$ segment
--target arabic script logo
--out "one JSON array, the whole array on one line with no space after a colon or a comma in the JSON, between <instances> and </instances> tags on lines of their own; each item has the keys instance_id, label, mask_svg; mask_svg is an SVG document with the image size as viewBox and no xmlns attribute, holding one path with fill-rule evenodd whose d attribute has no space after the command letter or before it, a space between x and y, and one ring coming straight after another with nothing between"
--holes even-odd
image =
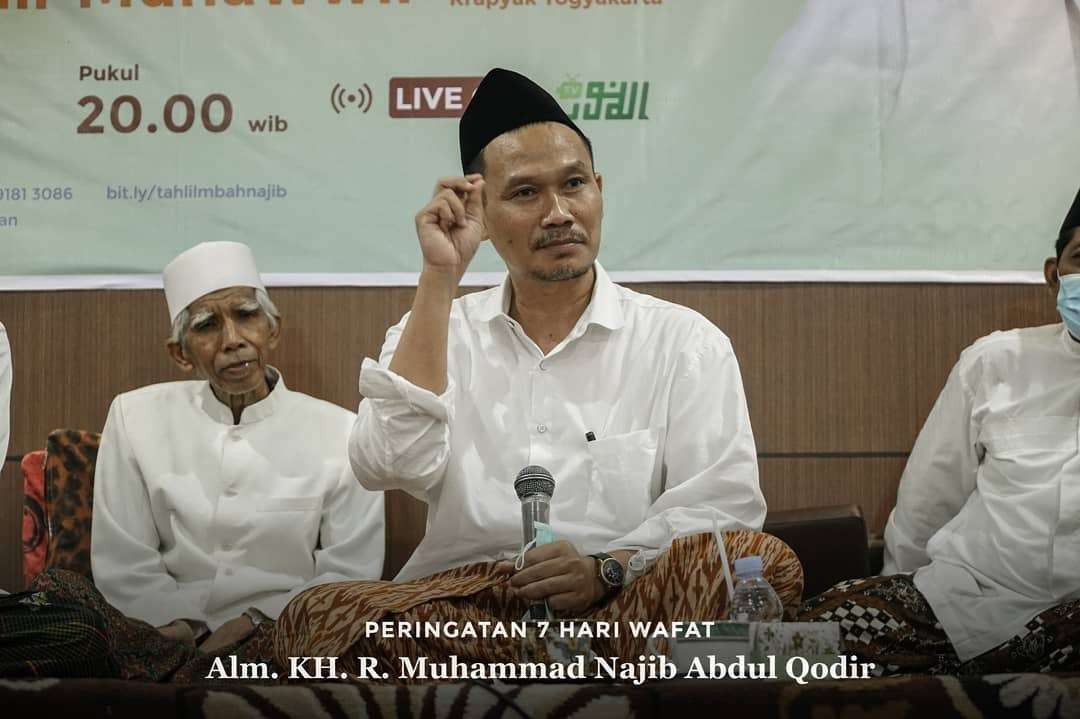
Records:
<instances>
[{"instance_id":1,"label":"arabic script logo","mask_svg":"<svg viewBox=\"0 0 1080 719\"><path fill-rule=\"evenodd\" d=\"M568 114L572 120L648 120L647 107L650 83L646 81L589 81L583 84L576 75L568 75L564 81L557 86L556 95L568 108Z\"/></svg>"}]
</instances>

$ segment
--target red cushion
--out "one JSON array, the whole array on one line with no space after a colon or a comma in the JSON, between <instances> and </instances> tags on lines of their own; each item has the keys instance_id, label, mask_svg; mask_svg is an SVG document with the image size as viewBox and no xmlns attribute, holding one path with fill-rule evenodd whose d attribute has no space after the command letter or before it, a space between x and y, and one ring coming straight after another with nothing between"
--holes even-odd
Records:
<instances>
[{"instance_id":1,"label":"red cushion","mask_svg":"<svg viewBox=\"0 0 1080 719\"><path fill-rule=\"evenodd\" d=\"M43 570L46 556L47 541L47 528L44 498L44 478L45 450L40 450L23 455L21 466L24 482L24 500L22 533L23 555L22 563L24 580L26 587Z\"/></svg>"}]
</instances>

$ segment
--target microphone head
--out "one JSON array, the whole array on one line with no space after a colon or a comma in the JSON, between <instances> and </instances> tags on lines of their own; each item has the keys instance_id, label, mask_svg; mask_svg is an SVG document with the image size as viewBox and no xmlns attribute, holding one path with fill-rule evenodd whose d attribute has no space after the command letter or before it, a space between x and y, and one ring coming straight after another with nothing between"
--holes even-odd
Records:
<instances>
[{"instance_id":1,"label":"microphone head","mask_svg":"<svg viewBox=\"0 0 1080 719\"><path fill-rule=\"evenodd\" d=\"M514 484L515 492L521 501L531 496L542 495L550 499L554 493L555 482L549 471L543 467L534 465L523 468L518 474Z\"/></svg>"}]
</instances>

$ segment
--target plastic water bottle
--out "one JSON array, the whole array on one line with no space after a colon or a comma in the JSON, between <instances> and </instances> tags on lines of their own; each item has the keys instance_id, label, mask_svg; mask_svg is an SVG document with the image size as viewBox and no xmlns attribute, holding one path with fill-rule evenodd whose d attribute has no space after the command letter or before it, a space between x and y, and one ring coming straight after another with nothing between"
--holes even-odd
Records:
<instances>
[{"instance_id":1,"label":"plastic water bottle","mask_svg":"<svg viewBox=\"0 0 1080 719\"><path fill-rule=\"evenodd\" d=\"M734 565L737 581L731 603L729 616L731 620L739 622L765 622L780 621L783 613L782 604L776 592L763 577L763 564L760 556L750 556L735 560Z\"/></svg>"}]
</instances>

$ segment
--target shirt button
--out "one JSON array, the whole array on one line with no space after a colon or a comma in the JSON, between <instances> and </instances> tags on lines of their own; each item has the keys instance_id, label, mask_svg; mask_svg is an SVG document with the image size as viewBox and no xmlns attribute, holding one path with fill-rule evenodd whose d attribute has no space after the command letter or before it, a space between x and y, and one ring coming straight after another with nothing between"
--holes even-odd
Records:
<instances>
[{"instance_id":1,"label":"shirt button","mask_svg":"<svg viewBox=\"0 0 1080 719\"><path fill-rule=\"evenodd\" d=\"M230 487L226 488L225 493L226 497L233 497L237 496L237 492L236 488L230 486Z\"/></svg>"},{"instance_id":2,"label":"shirt button","mask_svg":"<svg viewBox=\"0 0 1080 719\"><path fill-rule=\"evenodd\" d=\"M540 424L537 428L537 431L542 434L547 432L548 427L544 424Z\"/></svg>"},{"instance_id":3,"label":"shirt button","mask_svg":"<svg viewBox=\"0 0 1080 719\"><path fill-rule=\"evenodd\" d=\"M542 360L539 364L539 369L542 371L546 371L547 369L546 363Z\"/></svg>"}]
</instances>

